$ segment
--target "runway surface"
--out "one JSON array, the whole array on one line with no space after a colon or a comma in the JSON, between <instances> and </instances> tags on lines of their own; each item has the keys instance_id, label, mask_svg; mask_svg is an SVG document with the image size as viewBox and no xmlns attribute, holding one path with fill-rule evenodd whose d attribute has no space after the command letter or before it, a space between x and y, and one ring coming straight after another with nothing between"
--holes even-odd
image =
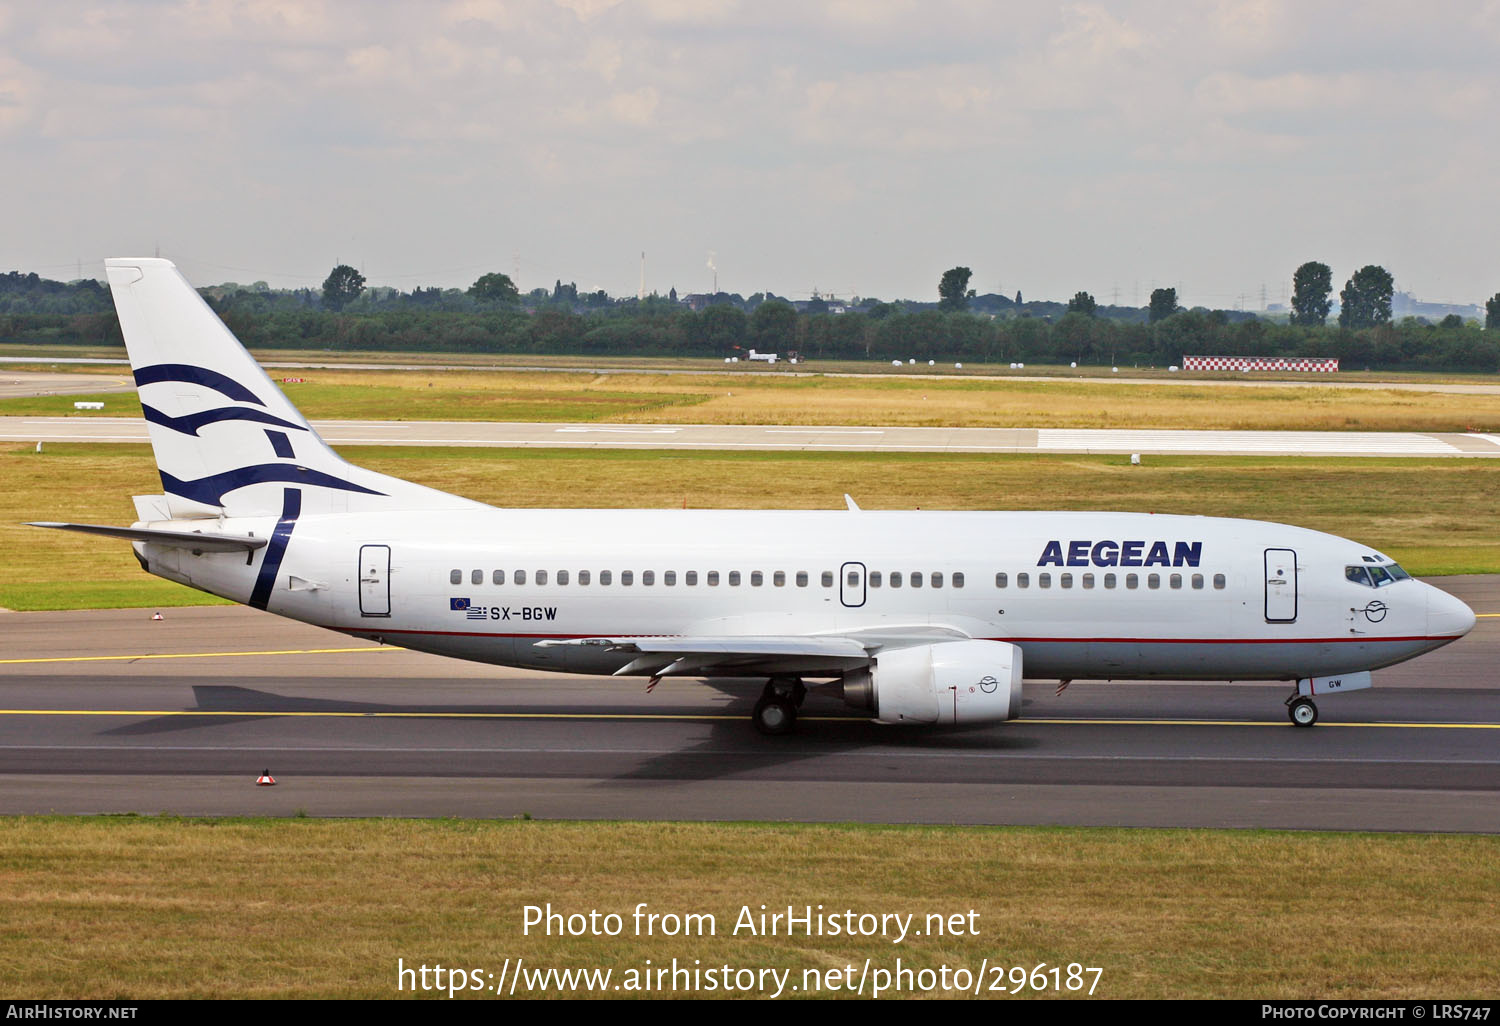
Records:
<instances>
[{"instance_id":1,"label":"runway surface","mask_svg":"<svg viewBox=\"0 0 1500 1026\"><path fill-rule=\"evenodd\" d=\"M1320 725L1308 731L1289 726L1282 703L1286 685L1074 683L1059 696L1054 682L1027 684L1022 720L969 730L899 730L868 723L836 700L813 693L793 737L763 738L747 722L760 682L668 680L646 695L643 682L513 671L386 649L234 606L168 609L159 623L145 610L0 615L0 813L268 814L703 819L1205 826L1500 832L1500 577L1435 578L1482 615L1470 637L1421 659L1376 673L1375 689L1324 700ZM262 768L279 778L275 788L253 785Z\"/></svg>"},{"instance_id":2,"label":"runway surface","mask_svg":"<svg viewBox=\"0 0 1500 1026\"><path fill-rule=\"evenodd\" d=\"M313 426L331 445L424 445L429 446L879 452L979 453L1296 455L1323 456L1500 457L1500 435L1473 433L1124 430L866 427L793 427L762 425L686 425L392 421L313 421ZM146 423L141 419L88 415L60 417L0 417L0 441L43 442L148 442Z\"/></svg>"},{"instance_id":3,"label":"runway surface","mask_svg":"<svg viewBox=\"0 0 1500 1026\"><path fill-rule=\"evenodd\" d=\"M55 395L67 395L130 392L135 390L133 379L128 371L111 374L56 373L0 371L0 399Z\"/></svg>"}]
</instances>

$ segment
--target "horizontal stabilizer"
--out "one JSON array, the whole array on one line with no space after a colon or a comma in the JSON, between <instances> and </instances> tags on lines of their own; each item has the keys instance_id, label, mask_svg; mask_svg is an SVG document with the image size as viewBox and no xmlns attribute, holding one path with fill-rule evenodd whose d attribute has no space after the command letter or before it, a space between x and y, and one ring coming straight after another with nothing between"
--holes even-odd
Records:
<instances>
[{"instance_id":1,"label":"horizontal stabilizer","mask_svg":"<svg viewBox=\"0 0 1500 1026\"><path fill-rule=\"evenodd\" d=\"M25 525L122 538L130 540L187 548L203 551L254 551L266 546L268 539L229 535L97 525L53 522L31 522Z\"/></svg>"}]
</instances>

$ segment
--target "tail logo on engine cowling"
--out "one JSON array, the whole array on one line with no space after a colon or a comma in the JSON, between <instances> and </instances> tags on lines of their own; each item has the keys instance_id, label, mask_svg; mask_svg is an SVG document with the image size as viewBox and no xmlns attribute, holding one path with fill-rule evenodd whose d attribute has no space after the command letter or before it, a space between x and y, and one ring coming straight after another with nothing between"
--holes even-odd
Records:
<instances>
[{"instance_id":1,"label":"tail logo on engine cowling","mask_svg":"<svg viewBox=\"0 0 1500 1026\"><path fill-rule=\"evenodd\" d=\"M986 675L979 682L979 687L986 693L993 693L998 686L998 680L992 676Z\"/></svg>"}]
</instances>

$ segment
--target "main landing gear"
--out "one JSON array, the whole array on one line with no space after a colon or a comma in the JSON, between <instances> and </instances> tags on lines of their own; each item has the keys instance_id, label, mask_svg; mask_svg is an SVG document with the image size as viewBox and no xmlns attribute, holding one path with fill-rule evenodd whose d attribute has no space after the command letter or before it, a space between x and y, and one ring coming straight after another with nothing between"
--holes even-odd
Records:
<instances>
[{"instance_id":1,"label":"main landing gear","mask_svg":"<svg viewBox=\"0 0 1500 1026\"><path fill-rule=\"evenodd\" d=\"M1311 727L1315 725L1318 719L1318 708L1311 698L1295 693L1286 700L1290 720L1297 727Z\"/></svg>"},{"instance_id":2,"label":"main landing gear","mask_svg":"<svg viewBox=\"0 0 1500 1026\"><path fill-rule=\"evenodd\" d=\"M756 729L763 734L772 736L788 734L794 730L798 710L806 697L806 689L799 678L771 678L767 683L753 710L752 717Z\"/></svg>"}]
</instances>

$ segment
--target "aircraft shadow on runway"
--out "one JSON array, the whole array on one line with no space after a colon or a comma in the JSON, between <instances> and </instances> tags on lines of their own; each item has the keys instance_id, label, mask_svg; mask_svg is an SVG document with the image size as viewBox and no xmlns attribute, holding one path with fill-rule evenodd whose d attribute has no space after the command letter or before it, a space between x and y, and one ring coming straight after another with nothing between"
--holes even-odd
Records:
<instances>
[{"instance_id":1,"label":"aircraft shadow on runway","mask_svg":"<svg viewBox=\"0 0 1500 1026\"><path fill-rule=\"evenodd\" d=\"M648 713L685 719L641 720L642 706L609 703L607 690L601 690L601 705L584 709L575 704L436 705L429 703L387 703L290 696L234 685L193 685L194 703L183 710L196 716L159 716L101 731L106 736L149 736L261 721L289 713L361 715L394 714L417 721L430 717L505 715L546 717L562 714L582 714L605 719L617 713L622 731L646 724L679 728L694 717L733 715L734 720L697 720L708 728L706 735L697 732L681 749L646 756L611 780L716 779L761 769L784 768L790 763L856 753L872 754L880 749L922 750L939 756L943 752L1017 750L1036 746L1035 739L1005 735L993 727L905 728L881 725L862 718L835 698L813 692L808 697L795 735L768 738L754 731L748 714L760 691L761 681L722 679L703 683L733 700L729 706L715 705L711 713L701 704L651 706ZM511 719L471 719L499 737Z\"/></svg>"}]
</instances>

